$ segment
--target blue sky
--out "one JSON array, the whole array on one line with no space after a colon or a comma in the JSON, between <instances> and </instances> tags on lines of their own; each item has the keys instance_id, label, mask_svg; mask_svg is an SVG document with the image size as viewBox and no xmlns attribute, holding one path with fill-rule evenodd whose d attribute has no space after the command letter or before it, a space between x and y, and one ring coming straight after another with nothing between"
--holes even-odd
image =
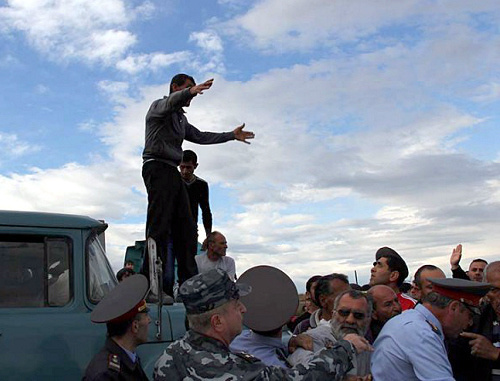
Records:
<instances>
[{"instance_id":1,"label":"blue sky","mask_svg":"<svg viewBox=\"0 0 500 381\"><path fill-rule=\"evenodd\" d=\"M343 271L352 278L356 268L361 282L366 282L375 251L382 246L392 246L407 260L412 274L423 263L435 263L449 273L448 257L456 243L464 244L464 267L476 256L492 260L499 257L500 167L499 159L500 79L500 8L498 1L424 0L381 1L293 0L266 0L250 2L241 0L166 1L82 0L0 0L0 110L2 117L0 124L0 208L84 214L110 222L107 239L109 257L116 270L121 266L125 247L144 236L146 196L140 173L144 133L144 117L151 102L166 94L171 76L186 71L199 81L215 77L214 87L193 101L187 115L191 123L203 130L228 131L244 122L257 136L250 146L234 142L216 146L184 145L198 152L200 164L197 174L210 183L215 228L225 233L239 273L257 264L276 265L291 275L301 290L309 275Z\"/></svg>"}]
</instances>

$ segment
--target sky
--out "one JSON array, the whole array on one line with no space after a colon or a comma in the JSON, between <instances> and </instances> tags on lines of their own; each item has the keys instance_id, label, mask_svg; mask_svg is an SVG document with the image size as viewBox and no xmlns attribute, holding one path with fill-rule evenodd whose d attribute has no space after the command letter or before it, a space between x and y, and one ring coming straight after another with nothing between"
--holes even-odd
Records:
<instances>
[{"instance_id":1,"label":"sky","mask_svg":"<svg viewBox=\"0 0 500 381\"><path fill-rule=\"evenodd\" d=\"M115 271L122 267L126 247L144 238L147 198L141 174L146 111L151 103L167 94L171 77L179 72L188 73L199 82L214 77L214 87L194 99L186 113L190 123L205 131L230 131L242 123L257 135L250 146L236 141L202 147L185 141L183 149L194 149L200 160L196 174L209 182L214 229L222 232L229 242L228 254L236 260L238 274L255 265L265 264L278 267L292 277L300 292L311 275L341 272L366 284L376 249L386 245L398 251L406 261L412 275L421 264L433 263L449 274L449 257L456 244L463 244L463 268L477 256L491 261L500 258L500 5L498 0L286 0L191 0L0 0L0 145L0 209L40 211L87 215L108 222L107 253Z\"/></svg>"}]
</instances>

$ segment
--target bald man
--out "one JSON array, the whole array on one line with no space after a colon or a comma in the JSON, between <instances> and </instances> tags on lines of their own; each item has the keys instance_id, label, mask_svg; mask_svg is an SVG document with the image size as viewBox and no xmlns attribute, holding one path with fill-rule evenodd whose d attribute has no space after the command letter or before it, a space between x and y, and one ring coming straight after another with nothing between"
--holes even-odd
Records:
<instances>
[{"instance_id":1,"label":"bald man","mask_svg":"<svg viewBox=\"0 0 500 381\"><path fill-rule=\"evenodd\" d=\"M402 308L397 295L391 287L384 285L377 285L370 288L368 292L373 301L373 311L369 329L365 337L368 339L371 344L375 341L382 328L388 320L402 312Z\"/></svg>"}]
</instances>

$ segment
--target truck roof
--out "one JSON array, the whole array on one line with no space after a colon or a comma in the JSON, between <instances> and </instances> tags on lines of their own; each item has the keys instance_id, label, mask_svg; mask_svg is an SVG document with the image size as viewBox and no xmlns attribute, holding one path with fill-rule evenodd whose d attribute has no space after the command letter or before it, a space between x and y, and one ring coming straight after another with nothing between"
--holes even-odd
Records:
<instances>
[{"instance_id":1,"label":"truck roof","mask_svg":"<svg viewBox=\"0 0 500 381\"><path fill-rule=\"evenodd\" d=\"M103 231L107 228L107 224L105 222L94 219L87 216L51 213L39 212L17 211L8 211L0 210L0 226L10 226L45 227L86 229L96 228Z\"/></svg>"}]
</instances>

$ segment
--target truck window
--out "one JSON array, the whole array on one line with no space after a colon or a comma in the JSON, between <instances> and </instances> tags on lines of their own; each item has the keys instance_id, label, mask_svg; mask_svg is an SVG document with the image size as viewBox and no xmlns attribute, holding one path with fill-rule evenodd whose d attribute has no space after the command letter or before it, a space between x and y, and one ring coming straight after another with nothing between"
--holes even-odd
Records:
<instances>
[{"instance_id":1,"label":"truck window","mask_svg":"<svg viewBox=\"0 0 500 381\"><path fill-rule=\"evenodd\" d=\"M87 290L89 300L94 303L98 303L110 290L116 286L117 282L116 278L105 255L105 252L97 235L93 235L89 239L87 246L87 277L88 275Z\"/></svg>"},{"instance_id":2,"label":"truck window","mask_svg":"<svg viewBox=\"0 0 500 381\"><path fill-rule=\"evenodd\" d=\"M31 236L22 236L10 235L8 236L0 236L0 276L0 307L59 307L68 304L72 297L70 277L70 245L68 239L61 237Z\"/></svg>"}]
</instances>

